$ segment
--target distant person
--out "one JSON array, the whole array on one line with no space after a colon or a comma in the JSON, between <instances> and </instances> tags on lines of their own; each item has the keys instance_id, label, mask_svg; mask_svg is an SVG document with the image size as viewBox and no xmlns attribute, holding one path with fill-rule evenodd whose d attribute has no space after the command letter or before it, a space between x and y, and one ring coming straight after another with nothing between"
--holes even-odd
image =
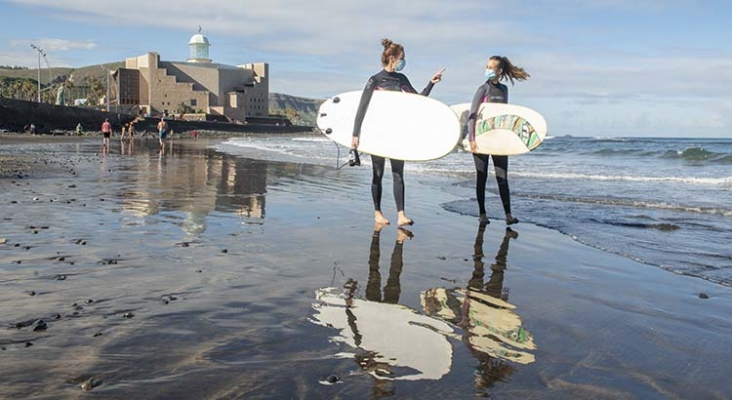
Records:
<instances>
[{"instance_id":1,"label":"distant person","mask_svg":"<svg viewBox=\"0 0 732 400\"><path fill-rule=\"evenodd\" d=\"M164 146L164 142L163 140L167 137L168 133L169 126L167 122L164 117L161 117L160 121L157 125L158 134L160 147L162 149Z\"/></svg>"},{"instance_id":2,"label":"distant person","mask_svg":"<svg viewBox=\"0 0 732 400\"><path fill-rule=\"evenodd\" d=\"M102 125L101 127L101 131L103 135L103 147L109 147L109 140L111 136L112 132L112 128L111 124L108 119L109 118L105 118L105 120Z\"/></svg>"},{"instance_id":3,"label":"distant person","mask_svg":"<svg viewBox=\"0 0 732 400\"><path fill-rule=\"evenodd\" d=\"M128 122L127 125L127 133L130 140L133 140L134 138L134 122Z\"/></svg>"},{"instance_id":4,"label":"distant person","mask_svg":"<svg viewBox=\"0 0 732 400\"><path fill-rule=\"evenodd\" d=\"M34 123L31 123L29 127L29 131L31 135L35 135L36 133L36 127Z\"/></svg>"},{"instance_id":5,"label":"distant person","mask_svg":"<svg viewBox=\"0 0 732 400\"><path fill-rule=\"evenodd\" d=\"M477 116L481 103L489 102L502 103L508 103L508 88L500 81L509 80L514 85L514 80L523 81L527 80L530 76L524 69L515 66L504 56L491 56L487 63L485 73L485 81L477 90L472 101L467 123L470 148L473 155L476 171L476 195L479 208L479 219L481 224L488 224L489 221L485 207L485 193L489 156L493 159L495 173L500 196L505 214L506 225L511 225L520 221L511 214L509 187L507 173L508 165L508 156L482 154L476 153L479 149L475 139Z\"/></svg>"},{"instance_id":6,"label":"distant person","mask_svg":"<svg viewBox=\"0 0 732 400\"><path fill-rule=\"evenodd\" d=\"M374 90L380 90L399 91L411 93L417 93L406 76L399 72L406 66L404 47L387 39L381 41L384 49L380 58L384 69L369 79L363 91L355 119L351 149L355 152L358 147L362 124L372 97ZM404 160L390 159L393 181L393 189L398 215L398 226L411 225L415 222L405 215L404 206L405 189L403 176L404 172ZM374 207L375 222L384 225L389 224L389 220L385 218L381 210L382 183L385 167L385 158L371 155L373 176L371 188ZM443 69L434 74L421 94L428 96L434 85L441 81Z\"/></svg>"},{"instance_id":7,"label":"distant person","mask_svg":"<svg viewBox=\"0 0 732 400\"><path fill-rule=\"evenodd\" d=\"M81 123L78 123L75 130L77 136L82 136L83 134L83 127Z\"/></svg>"}]
</instances>

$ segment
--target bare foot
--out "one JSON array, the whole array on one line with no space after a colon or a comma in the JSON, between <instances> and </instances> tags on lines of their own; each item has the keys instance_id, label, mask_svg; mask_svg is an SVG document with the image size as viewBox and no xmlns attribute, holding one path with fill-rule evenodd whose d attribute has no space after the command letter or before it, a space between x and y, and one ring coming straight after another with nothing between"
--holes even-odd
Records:
<instances>
[{"instance_id":1,"label":"bare foot","mask_svg":"<svg viewBox=\"0 0 732 400\"><path fill-rule=\"evenodd\" d=\"M480 214L479 219L479 223L482 225L486 225L490 223L489 219L486 214Z\"/></svg>"},{"instance_id":2,"label":"bare foot","mask_svg":"<svg viewBox=\"0 0 732 400\"><path fill-rule=\"evenodd\" d=\"M375 222L374 227L374 231L373 235L376 236L380 235L381 230L386 226L388 225L386 224Z\"/></svg>"},{"instance_id":3,"label":"bare foot","mask_svg":"<svg viewBox=\"0 0 732 400\"><path fill-rule=\"evenodd\" d=\"M381 211L375 211L375 224L387 225L391 224L390 223L383 215Z\"/></svg>"},{"instance_id":4,"label":"bare foot","mask_svg":"<svg viewBox=\"0 0 732 400\"><path fill-rule=\"evenodd\" d=\"M509 225L515 224L519 222L519 220L511 215L512 214L507 214L506 217L506 224Z\"/></svg>"},{"instance_id":5,"label":"bare foot","mask_svg":"<svg viewBox=\"0 0 732 400\"><path fill-rule=\"evenodd\" d=\"M401 244L402 243L406 240L409 239L411 240L414 236L412 232L404 228L399 227L397 231L397 237L396 241Z\"/></svg>"},{"instance_id":6,"label":"bare foot","mask_svg":"<svg viewBox=\"0 0 732 400\"><path fill-rule=\"evenodd\" d=\"M406 216L403 210L398 213L398 226L402 226L413 225L414 221Z\"/></svg>"}]
</instances>

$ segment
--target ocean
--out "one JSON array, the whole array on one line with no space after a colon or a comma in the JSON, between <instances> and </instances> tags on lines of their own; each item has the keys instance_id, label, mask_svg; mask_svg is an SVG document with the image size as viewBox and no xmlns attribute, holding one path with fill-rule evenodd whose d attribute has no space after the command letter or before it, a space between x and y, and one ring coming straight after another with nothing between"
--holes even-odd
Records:
<instances>
[{"instance_id":1,"label":"ocean","mask_svg":"<svg viewBox=\"0 0 732 400\"><path fill-rule=\"evenodd\" d=\"M732 160L732 139L660 138L549 137L539 148L528 154L509 158L509 176L513 214L522 221L556 230L581 243L679 274L692 276L732 287ZM273 135L230 139L215 146L217 150L242 157L339 167L345 164L348 150L319 135L281 136ZM421 163L406 163L407 212L412 184L438 185L455 199L435 206L457 214L478 216L475 198L473 161L469 153L457 151L439 160ZM494 178L489 177L486 204L493 224L503 224L503 213ZM346 169L359 168L361 181L370 168L369 156L362 156L362 167L342 167Z\"/></svg>"}]
</instances>

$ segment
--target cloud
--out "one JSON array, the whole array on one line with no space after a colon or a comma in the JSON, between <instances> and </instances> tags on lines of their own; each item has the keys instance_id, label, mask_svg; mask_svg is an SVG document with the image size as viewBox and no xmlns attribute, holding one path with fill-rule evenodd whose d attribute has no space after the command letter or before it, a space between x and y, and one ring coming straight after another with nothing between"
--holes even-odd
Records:
<instances>
[{"instance_id":1,"label":"cloud","mask_svg":"<svg viewBox=\"0 0 732 400\"><path fill-rule=\"evenodd\" d=\"M74 41L63 39L57 39L41 38L43 39L31 40L17 40L11 41L10 45L13 47L28 46L33 44L48 52L56 51L85 50L91 50L98 46L94 42L88 41Z\"/></svg>"},{"instance_id":2,"label":"cloud","mask_svg":"<svg viewBox=\"0 0 732 400\"><path fill-rule=\"evenodd\" d=\"M706 104L693 110L695 121L704 121L720 129L732 129L729 110L719 105L732 99L724 82L732 82L732 53L719 41L696 39L714 8L691 0L481 0L398 2L387 0L327 0L308 2L289 0L249 1L219 0L214 7L204 1L180 0L174 4L150 0L141 7L122 0L66 0L58 3L45 0L9 0L62 23L106 33L88 41L61 40L37 43L49 51L81 51L94 48L94 54L120 59L148 51L159 51L163 59L176 59L186 48L174 54L168 38L179 34L182 43L201 26L212 43L211 54L215 61L230 64L258 61L270 62L271 90L307 97L324 98L346 90L361 89L369 76L379 70L380 40L386 36L405 45L408 63L406 72L415 87L422 88L432 74L442 66L448 67L443 80L431 95L449 104L469 101L482 80L486 58L494 54L505 55L531 73L530 81L510 87L510 101L535 107L556 125L581 131L583 126L618 127L618 132L641 123L661 134L686 123L689 104ZM677 23L692 18L698 18L688 29L680 30ZM721 26L715 29L714 37L729 34L729 27ZM21 59L33 66L32 52Z\"/></svg>"}]
</instances>

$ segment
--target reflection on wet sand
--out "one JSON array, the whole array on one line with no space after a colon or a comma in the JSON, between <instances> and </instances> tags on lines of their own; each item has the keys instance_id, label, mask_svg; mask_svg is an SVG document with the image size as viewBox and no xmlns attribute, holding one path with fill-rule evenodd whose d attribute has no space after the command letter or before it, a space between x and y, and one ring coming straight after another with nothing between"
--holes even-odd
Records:
<instances>
[{"instance_id":1,"label":"reflection on wet sand","mask_svg":"<svg viewBox=\"0 0 732 400\"><path fill-rule=\"evenodd\" d=\"M331 341L346 344L355 349L354 357L361 370L375 377L374 395L381 396L393 394L393 387L387 382L393 380L438 380L450 371L452 360L452 348L446 337L454 332L448 324L437 319L419 314L415 311L398 303L401 290L400 277L403 266L402 253L404 242L412 233L400 229L392 254L388 278L382 294L379 268L380 250L380 228L376 228L371 238L369 262L369 276L366 288L366 300L359 298L359 283L349 278L342 291L332 287L317 290L313 323L339 330L338 334L331 337Z\"/></svg>"},{"instance_id":2,"label":"reflection on wet sand","mask_svg":"<svg viewBox=\"0 0 732 400\"><path fill-rule=\"evenodd\" d=\"M185 221L181 223L182 228L191 236L197 236L206 231L206 216L213 212L231 212L246 221L255 223L265 218L265 201L268 172L268 164L254 160L243 159L215 152L206 148L180 148L169 143L166 148L153 150L146 148L139 149L137 156L129 158L135 165L129 167L127 173L118 178L129 183L128 188L123 187L117 195L121 201L123 212L141 219L164 212L183 212ZM120 154L129 156L136 152L133 141L121 145ZM182 157L186 157L186 161L182 162Z\"/></svg>"},{"instance_id":3,"label":"reflection on wet sand","mask_svg":"<svg viewBox=\"0 0 732 400\"><path fill-rule=\"evenodd\" d=\"M531 333L524 329L521 319L514 311L516 307L508 302L509 291L503 285L507 254L510 240L518 238L518 233L507 228L494 262L490 267L492 272L490 278L485 282L485 269L483 247L483 238L486 226L481 225L476 236L474 248L474 269L467 288L432 288L422 293L421 302L426 314L437 317L463 328L463 341L473 355L479 362L475 385L479 388L489 388L494 382L504 380L513 372L514 367L506 361L522 364L528 364L535 361L535 356L527 351L536 349Z\"/></svg>"}]
</instances>

